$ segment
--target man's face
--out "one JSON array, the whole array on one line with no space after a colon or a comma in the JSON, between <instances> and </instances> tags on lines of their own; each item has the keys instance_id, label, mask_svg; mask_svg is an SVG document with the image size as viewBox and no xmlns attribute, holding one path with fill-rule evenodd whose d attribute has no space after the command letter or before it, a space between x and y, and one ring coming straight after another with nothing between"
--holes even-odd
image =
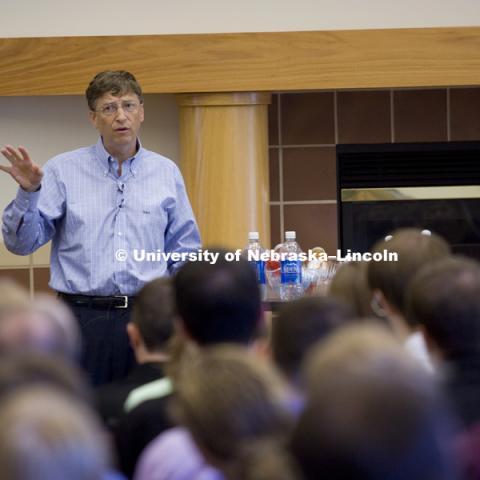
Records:
<instances>
[{"instance_id":1,"label":"man's face","mask_svg":"<svg viewBox=\"0 0 480 480\"><path fill-rule=\"evenodd\" d=\"M95 111L90 112L90 118L91 122L99 132L103 139L105 147L112 150L128 148L135 148L136 144L137 135L144 118L144 109L138 97L135 93L130 93L120 96L115 96L110 93L106 93L96 101Z\"/></svg>"}]
</instances>

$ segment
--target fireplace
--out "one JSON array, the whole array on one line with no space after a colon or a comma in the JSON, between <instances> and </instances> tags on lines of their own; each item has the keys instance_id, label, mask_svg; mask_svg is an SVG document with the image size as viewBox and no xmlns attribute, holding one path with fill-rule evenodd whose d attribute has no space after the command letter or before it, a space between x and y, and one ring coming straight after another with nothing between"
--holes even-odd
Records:
<instances>
[{"instance_id":1,"label":"fireplace","mask_svg":"<svg viewBox=\"0 0 480 480\"><path fill-rule=\"evenodd\" d=\"M413 227L429 230L443 236L450 244L454 252L480 259L480 142L446 142L442 143L426 143L358 145L337 145L337 192L340 248L344 254L349 249L354 252L367 252L377 240L402 227Z\"/></svg>"}]
</instances>

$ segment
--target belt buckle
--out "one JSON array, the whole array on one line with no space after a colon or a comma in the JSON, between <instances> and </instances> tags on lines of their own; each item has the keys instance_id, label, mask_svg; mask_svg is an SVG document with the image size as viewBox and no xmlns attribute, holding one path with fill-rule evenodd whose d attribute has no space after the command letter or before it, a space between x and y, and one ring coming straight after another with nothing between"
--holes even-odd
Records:
<instances>
[{"instance_id":1,"label":"belt buckle","mask_svg":"<svg viewBox=\"0 0 480 480\"><path fill-rule=\"evenodd\" d=\"M114 308L123 309L127 309L128 307L128 296L124 295L116 295L115 298L122 298L124 301L123 305L115 305Z\"/></svg>"}]
</instances>

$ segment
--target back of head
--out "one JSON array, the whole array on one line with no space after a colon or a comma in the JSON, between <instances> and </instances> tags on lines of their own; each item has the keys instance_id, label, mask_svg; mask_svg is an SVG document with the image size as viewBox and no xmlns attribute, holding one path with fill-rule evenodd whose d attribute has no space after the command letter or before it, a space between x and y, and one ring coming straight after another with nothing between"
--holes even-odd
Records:
<instances>
[{"instance_id":1,"label":"back of head","mask_svg":"<svg viewBox=\"0 0 480 480\"><path fill-rule=\"evenodd\" d=\"M105 94L110 93L115 96L120 96L132 93L136 94L141 102L143 102L142 90L134 75L126 71L104 71L96 74L89 84L86 90L86 96L88 105L91 110L95 110L97 100Z\"/></svg>"},{"instance_id":2,"label":"back of head","mask_svg":"<svg viewBox=\"0 0 480 480\"><path fill-rule=\"evenodd\" d=\"M21 352L5 357L0 363L0 399L3 399L12 394L20 390L34 386L43 386L60 391L74 398L82 400L88 403L92 403L92 397L90 387L82 371L81 371L71 363L58 361L55 357L37 353Z\"/></svg>"},{"instance_id":3,"label":"back of head","mask_svg":"<svg viewBox=\"0 0 480 480\"><path fill-rule=\"evenodd\" d=\"M237 261L226 261L225 256L226 251L218 250L219 258L214 264L206 261L190 262L182 266L174 278L174 286L178 313L189 336L197 343L201 345L208 345L227 342L246 344L254 338L261 315L261 301L255 271L244 258Z\"/></svg>"},{"instance_id":4,"label":"back of head","mask_svg":"<svg viewBox=\"0 0 480 480\"><path fill-rule=\"evenodd\" d=\"M7 354L15 353L19 350L45 353L54 355L72 361L76 359L80 350L80 334L77 325L71 312L66 305L55 298L47 295L39 295L33 302L25 301L9 305L0 315L0 353Z\"/></svg>"},{"instance_id":5,"label":"back of head","mask_svg":"<svg viewBox=\"0 0 480 480\"><path fill-rule=\"evenodd\" d=\"M143 341L149 351L162 351L164 350L174 331L174 320L176 313L174 296L172 284L172 280L166 276L162 278L158 278L146 284L140 291L136 298L132 314L132 322L137 326Z\"/></svg>"},{"instance_id":6,"label":"back of head","mask_svg":"<svg viewBox=\"0 0 480 480\"><path fill-rule=\"evenodd\" d=\"M51 353L54 353L62 357L76 360L79 358L81 347L81 335L78 324L73 314L68 305L53 296L45 294L37 294L32 305L33 309L41 314L48 326L50 338L48 349Z\"/></svg>"},{"instance_id":7,"label":"back of head","mask_svg":"<svg viewBox=\"0 0 480 480\"><path fill-rule=\"evenodd\" d=\"M212 463L223 469L237 466L242 463L244 450L256 442L268 439L282 439L290 425L290 418L287 412L287 392L280 378L268 366L258 362L239 347L224 346L203 350L194 361L184 367L177 389L179 416L181 420L189 429L198 445Z\"/></svg>"},{"instance_id":8,"label":"back of head","mask_svg":"<svg viewBox=\"0 0 480 480\"><path fill-rule=\"evenodd\" d=\"M69 397L65 397L57 391L37 387L23 390L5 400L0 411L0 463L3 467L0 471L0 480L36 480L40 479L57 480L100 480L104 477L108 461L107 449L100 429L96 420L89 410Z\"/></svg>"},{"instance_id":9,"label":"back of head","mask_svg":"<svg viewBox=\"0 0 480 480\"><path fill-rule=\"evenodd\" d=\"M393 232L391 240L381 240L374 245L372 252L381 252L385 251L398 253L398 261L371 261L368 265L368 282L372 290L380 290L391 305L403 315L405 315L406 291L409 283L415 274L423 266L435 260L447 257L450 253L449 245L442 238L435 234L425 235L420 230L408 228Z\"/></svg>"},{"instance_id":10,"label":"back of head","mask_svg":"<svg viewBox=\"0 0 480 480\"><path fill-rule=\"evenodd\" d=\"M286 304L272 323L272 336L271 341L274 361L287 377L293 380L299 376L304 357L312 346L317 342L327 337L330 333L352 321L354 317L353 312L345 305L332 298L324 297L305 297Z\"/></svg>"},{"instance_id":11,"label":"back of head","mask_svg":"<svg viewBox=\"0 0 480 480\"><path fill-rule=\"evenodd\" d=\"M346 303L352 307L356 316L362 318L369 317L373 315L370 304L371 300L371 293L367 279L367 262L349 262L342 265L338 270L330 283L328 291L329 295Z\"/></svg>"},{"instance_id":12,"label":"back of head","mask_svg":"<svg viewBox=\"0 0 480 480\"><path fill-rule=\"evenodd\" d=\"M408 294L408 316L412 322L421 324L445 356L451 358L480 352L480 266L476 261L459 257L453 257L435 262L421 270L415 277L411 284Z\"/></svg>"},{"instance_id":13,"label":"back of head","mask_svg":"<svg viewBox=\"0 0 480 480\"><path fill-rule=\"evenodd\" d=\"M449 419L443 408L442 401L431 377L419 367L385 329L364 325L344 329L334 334L313 352L308 364L309 395L308 402L292 437L291 450L301 469L305 479L332 478L339 480L377 480L437 480L454 478L451 460L444 451L444 445L449 439Z\"/></svg>"}]
</instances>

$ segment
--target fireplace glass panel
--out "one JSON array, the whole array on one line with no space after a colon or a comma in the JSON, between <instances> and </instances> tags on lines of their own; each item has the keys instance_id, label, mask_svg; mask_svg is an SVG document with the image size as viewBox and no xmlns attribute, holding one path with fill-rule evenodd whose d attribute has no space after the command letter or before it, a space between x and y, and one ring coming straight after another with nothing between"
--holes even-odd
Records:
<instances>
[{"instance_id":1,"label":"fireplace glass panel","mask_svg":"<svg viewBox=\"0 0 480 480\"><path fill-rule=\"evenodd\" d=\"M454 252L480 259L480 142L443 142L437 143L354 145L337 145L337 169L338 183L337 198L340 247L343 253L348 249L355 252L367 252L375 242L399 228L412 227L429 230L442 236L449 242Z\"/></svg>"},{"instance_id":2,"label":"fireplace glass panel","mask_svg":"<svg viewBox=\"0 0 480 480\"><path fill-rule=\"evenodd\" d=\"M342 203L342 210L343 236L342 249L350 249L356 252L364 252L369 251L375 242L398 228L407 227L413 227L421 229L427 229L444 237L450 244L454 252L480 258L480 199L449 199L445 200L414 200L347 202Z\"/></svg>"}]
</instances>

